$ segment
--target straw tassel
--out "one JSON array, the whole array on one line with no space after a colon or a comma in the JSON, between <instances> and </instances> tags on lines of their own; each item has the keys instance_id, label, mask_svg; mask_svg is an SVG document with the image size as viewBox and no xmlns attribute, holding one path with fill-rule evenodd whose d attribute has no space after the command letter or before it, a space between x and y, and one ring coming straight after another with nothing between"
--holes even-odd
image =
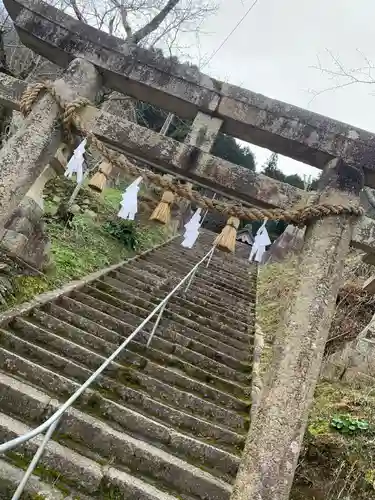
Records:
<instances>
[{"instance_id":1,"label":"straw tassel","mask_svg":"<svg viewBox=\"0 0 375 500\"><path fill-rule=\"evenodd\" d=\"M240 222L239 218L234 217L230 217L227 221L226 225L223 229L221 233L215 238L214 244L218 249L223 251L228 252L234 253L235 249L237 229L238 229Z\"/></svg>"},{"instance_id":2,"label":"straw tassel","mask_svg":"<svg viewBox=\"0 0 375 500\"><path fill-rule=\"evenodd\" d=\"M150 220L154 220L163 224L168 224L171 219L171 206L175 199L175 194L170 191L164 191L163 195L161 200L151 215Z\"/></svg>"},{"instance_id":3,"label":"straw tassel","mask_svg":"<svg viewBox=\"0 0 375 500\"><path fill-rule=\"evenodd\" d=\"M100 165L98 170L94 175L90 181L88 185L90 188L98 192L102 192L105 187L110 174L112 170L112 164L111 164L107 162L102 162Z\"/></svg>"}]
</instances>

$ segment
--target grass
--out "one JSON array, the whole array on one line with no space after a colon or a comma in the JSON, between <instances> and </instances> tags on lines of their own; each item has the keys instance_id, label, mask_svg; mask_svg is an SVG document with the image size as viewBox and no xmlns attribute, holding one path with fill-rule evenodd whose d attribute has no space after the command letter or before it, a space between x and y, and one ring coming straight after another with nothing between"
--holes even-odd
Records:
<instances>
[{"instance_id":1,"label":"grass","mask_svg":"<svg viewBox=\"0 0 375 500\"><path fill-rule=\"evenodd\" d=\"M281 332L280 327L282 324L285 313L289 295L295 284L295 279L296 259L292 258L282 263L275 263L259 267L257 287L257 322L264 336L264 348L261 363L262 367L262 371L265 371L271 359L271 355L272 345L275 338Z\"/></svg>"},{"instance_id":2,"label":"grass","mask_svg":"<svg viewBox=\"0 0 375 500\"><path fill-rule=\"evenodd\" d=\"M108 233L105 229L104 222L117 214L122 192L115 189L106 189L101 198L101 209L96 221L85 215L75 215L71 229L51 218L47 225L47 230L51 243L51 266L42 276L23 276L16 279L16 286L17 290L14 297L8 302L8 306L27 301L39 294L57 287L70 281L81 278L95 271L119 262L134 255L163 242L170 234L168 228L159 225L135 223L134 228L137 244L134 250ZM50 200L47 204L49 212L54 210Z\"/></svg>"}]
</instances>

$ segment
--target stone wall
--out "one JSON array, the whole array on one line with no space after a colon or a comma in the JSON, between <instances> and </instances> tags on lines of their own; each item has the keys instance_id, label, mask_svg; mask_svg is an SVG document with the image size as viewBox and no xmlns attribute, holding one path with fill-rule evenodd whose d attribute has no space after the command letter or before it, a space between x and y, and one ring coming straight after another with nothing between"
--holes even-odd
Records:
<instances>
[{"instance_id":1,"label":"stone wall","mask_svg":"<svg viewBox=\"0 0 375 500\"><path fill-rule=\"evenodd\" d=\"M375 386L375 314L368 326L359 334L358 338L346 344L343 349L332 354L325 359L322 366L321 375L322 378L330 381L344 381L359 387L366 386Z\"/></svg>"}]
</instances>

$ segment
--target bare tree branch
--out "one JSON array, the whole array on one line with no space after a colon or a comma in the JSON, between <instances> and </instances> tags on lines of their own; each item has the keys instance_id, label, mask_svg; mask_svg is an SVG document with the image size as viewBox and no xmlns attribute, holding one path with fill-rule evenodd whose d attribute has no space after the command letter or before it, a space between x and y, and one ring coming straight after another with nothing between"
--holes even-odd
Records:
<instances>
[{"instance_id":1,"label":"bare tree branch","mask_svg":"<svg viewBox=\"0 0 375 500\"><path fill-rule=\"evenodd\" d=\"M69 0L69 3L73 10L78 20L82 22L86 23L86 20L83 15L81 11L78 7L76 0Z\"/></svg>"},{"instance_id":2,"label":"bare tree branch","mask_svg":"<svg viewBox=\"0 0 375 500\"><path fill-rule=\"evenodd\" d=\"M157 29L168 15L176 6L180 0L169 0L163 9L147 24L132 35L130 41L136 44L153 32Z\"/></svg>"},{"instance_id":3,"label":"bare tree branch","mask_svg":"<svg viewBox=\"0 0 375 500\"><path fill-rule=\"evenodd\" d=\"M122 24L128 38L132 37L132 30L128 20L128 12L127 8L124 4L124 0L111 0L113 4L118 10L121 18Z\"/></svg>"},{"instance_id":4,"label":"bare tree branch","mask_svg":"<svg viewBox=\"0 0 375 500\"><path fill-rule=\"evenodd\" d=\"M364 61L366 65L347 69L344 64L340 61L339 57L335 56L331 50L325 49L330 58L332 64L330 68L323 65L319 57L317 56L318 64L311 67L327 77L329 81L334 82L330 86L318 91L312 90L308 91L313 94L313 98L310 101L310 103L317 97L325 93L344 88L357 84L371 85L375 84L375 76L373 72L375 69L375 65L357 48L358 53Z\"/></svg>"}]
</instances>

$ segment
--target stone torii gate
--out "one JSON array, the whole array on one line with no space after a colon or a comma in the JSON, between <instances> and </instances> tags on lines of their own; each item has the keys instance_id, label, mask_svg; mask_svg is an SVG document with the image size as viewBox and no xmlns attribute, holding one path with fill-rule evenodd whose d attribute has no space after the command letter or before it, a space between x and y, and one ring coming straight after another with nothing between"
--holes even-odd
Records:
<instances>
[{"instance_id":1,"label":"stone torii gate","mask_svg":"<svg viewBox=\"0 0 375 500\"><path fill-rule=\"evenodd\" d=\"M190 67L173 63L139 47L124 45L124 41L92 28L37 0L4 0L23 43L38 53L66 69L63 78L54 82L54 88L68 103L78 95L93 100L99 88L103 85L165 109L182 117L194 119L191 133L184 144L89 105L78 113L82 124L107 145L131 157L140 158L154 167L243 203L285 209L307 200L305 192L212 156L210 150L216 135L220 131L322 169L321 189L317 194L320 203L346 205L350 202L359 203L359 194L363 184L375 188L375 136L368 132L216 80ZM300 259L299 277L287 313L284 333L263 397L251 426L232 499L286 500L289 494L318 374L340 283L344 259L350 245L375 254L375 226L372 220L364 217L354 223L349 216L330 216L309 225ZM0 151L0 225L4 223L54 154L61 141L61 130L55 125L59 110L52 96L46 94L41 97L24 123ZM6 75L0 75L0 103L19 110L19 98L27 86L23 82Z\"/></svg>"}]
</instances>

